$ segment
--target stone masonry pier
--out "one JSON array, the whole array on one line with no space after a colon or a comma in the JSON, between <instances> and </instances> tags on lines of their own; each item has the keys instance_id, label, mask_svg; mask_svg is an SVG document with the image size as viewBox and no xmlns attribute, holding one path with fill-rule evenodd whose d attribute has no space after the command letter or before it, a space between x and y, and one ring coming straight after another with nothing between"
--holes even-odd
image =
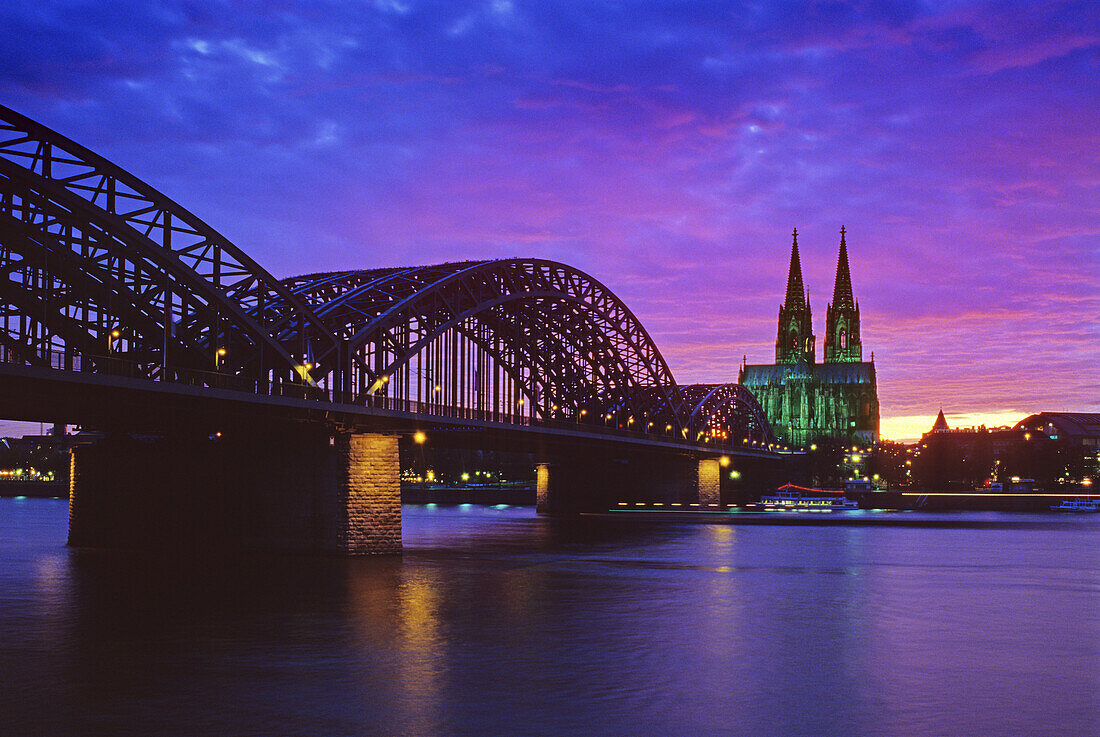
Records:
<instances>
[{"instance_id":1,"label":"stone masonry pier","mask_svg":"<svg viewBox=\"0 0 1100 737\"><path fill-rule=\"evenodd\" d=\"M110 433L99 443L74 449L71 462L69 545L82 547L199 549L206 548L248 548L318 552L353 555L401 552L401 517L397 435L335 432L304 424L289 424L256 431L217 434L183 433L150 439Z\"/></svg>"}]
</instances>

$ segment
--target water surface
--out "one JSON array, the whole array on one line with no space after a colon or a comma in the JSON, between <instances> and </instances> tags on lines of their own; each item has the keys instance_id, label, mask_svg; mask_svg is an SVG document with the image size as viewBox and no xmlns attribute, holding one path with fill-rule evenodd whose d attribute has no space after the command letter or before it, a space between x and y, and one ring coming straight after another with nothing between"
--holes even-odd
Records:
<instances>
[{"instance_id":1,"label":"water surface","mask_svg":"<svg viewBox=\"0 0 1100 737\"><path fill-rule=\"evenodd\" d=\"M257 555L190 559L66 549L66 501L0 499L0 734L260 735L512 735L916 735L1100 735L1100 516L950 514L957 527L805 527L550 520L527 508L405 506L403 557L353 560Z\"/></svg>"}]
</instances>

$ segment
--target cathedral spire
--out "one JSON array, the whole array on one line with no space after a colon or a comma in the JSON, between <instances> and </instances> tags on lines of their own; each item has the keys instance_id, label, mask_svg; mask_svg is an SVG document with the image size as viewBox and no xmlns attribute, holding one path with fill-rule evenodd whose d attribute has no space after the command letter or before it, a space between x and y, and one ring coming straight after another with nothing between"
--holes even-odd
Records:
<instances>
[{"instance_id":1,"label":"cathedral spire","mask_svg":"<svg viewBox=\"0 0 1100 737\"><path fill-rule=\"evenodd\" d=\"M842 226L833 297L826 311L826 328L824 358L825 363L857 363L862 361L862 349L860 337L860 326L859 307L853 295L846 243L846 229Z\"/></svg>"},{"instance_id":2,"label":"cathedral spire","mask_svg":"<svg viewBox=\"0 0 1100 737\"><path fill-rule=\"evenodd\" d=\"M793 240L784 306L787 310L804 307L806 303L797 240L797 227L793 232Z\"/></svg>"},{"instance_id":3,"label":"cathedral spire","mask_svg":"<svg viewBox=\"0 0 1100 737\"><path fill-rule=\"evenodd\" d=\"M814 360L814 339L808 294L804 288L797 239L797 229L794 229L786 293L784 303L780 306L776 346L776 364L793 364L803 361L813 364Z\"/></svg>"},{"instance_id":4,"label":"cathedral spire","mask_svg":"<svg viewBox=\"0 0 1100 737\"><path fill-rule=\"evenodd\" d=\"M850 271L845 239L845 228L843 225L840 231L841 237L832 304L835 309L855 309L855 304L851 281Z\"/></svg>"}]
</instances>

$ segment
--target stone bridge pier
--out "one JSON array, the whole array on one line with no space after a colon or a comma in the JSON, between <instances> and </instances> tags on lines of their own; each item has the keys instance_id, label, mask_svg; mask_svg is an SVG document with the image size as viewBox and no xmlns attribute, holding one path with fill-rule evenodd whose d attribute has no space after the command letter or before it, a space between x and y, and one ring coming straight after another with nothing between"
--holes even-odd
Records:
<instances>
[{"instance_id":1,"label":"stone bridge pier","mask_svg":"<svg viewBox=\"0 0 1100 737\"><path fill-rule=\"evenodd\" d=\"M255 430L209 434L192 432L147 439L110 433L99 443L75 448L71 460L69 544L73 546L111 548L250 548L320 552L353 555L401 552L401 514L397 435L338 432L304 423Z\"/></svg>"}]
</instances>

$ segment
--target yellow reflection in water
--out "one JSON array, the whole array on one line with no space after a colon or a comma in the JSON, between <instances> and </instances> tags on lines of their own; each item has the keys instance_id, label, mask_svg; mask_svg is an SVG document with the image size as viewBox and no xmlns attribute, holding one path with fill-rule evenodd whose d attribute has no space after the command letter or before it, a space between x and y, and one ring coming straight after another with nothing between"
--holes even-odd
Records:
<instances>
[{"instance_id":1,"label":"yellow reflection in water","mask_svg":"<svg viewBox=\"0 0 1100 737\"><path fill-rule=\"evenodd\" d=\"M440 694L445 688L446 666L448 654L445 641L441 635L440 606L441 599L440 582L427 573L403 571L397 593L397 623L401 639L401 655L398 660L398 675L404 697L403 704L407 711L408 723L416 734L441 734L444 728Z\"/></svg>"}]
</instances>

